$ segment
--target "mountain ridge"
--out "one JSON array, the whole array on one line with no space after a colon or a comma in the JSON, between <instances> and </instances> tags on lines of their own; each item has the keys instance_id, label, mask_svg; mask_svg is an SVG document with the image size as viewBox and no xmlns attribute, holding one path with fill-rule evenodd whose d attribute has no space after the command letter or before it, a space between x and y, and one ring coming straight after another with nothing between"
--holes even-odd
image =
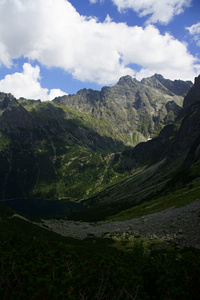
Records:
<instances>
[{"instance_id":1,"label":"mountain ridge","mask_svg":"<svg viewBox=\"0 0 200 300\"><path fill-rule=\"evenodd\" d=\"M141 152L144 146L140 145L127 152L122 153L128 146L133 146L142 141L146 141L150 137L158 134L166 124L172 124L182 109L179 105L183 100L183 96L177 95L168 90L163 93L163 85L165 81L162 77L155 75L148 79L148 86L128 76L122 77L114 87L103 87L102 92L84 89L79 91L76 95L72 95L60 97L50 102L44 102L22 99L15 99L12 95L0 93L0 153L1 171L0 194L2 199L17 198L36 198L59 199L63 198L78 199L87 198L130 176L131 168L135 168L132 156L139 157L136 166L147 157L149 161L157 156L162 148L160 143L161 135L150 143L152 149L156 149L155 154L150 150ZM192 83L182 82L183 88L188 90ZM158 85L159 89L149 87L149 83ZM172 134L174 137L174 125L168 125L168 130L172 127ZM175 87L174 82L166 80L168 85ZM162 139L167 139L165 134ZM180 94L180 90L176 93ZM184 89L181 93L185 93Z\"/></svg>"},{"instance_id":2,"label":"mountain ridge","mask_svg":"<svg viewBox=\"0 0 200 300\"><path fill-rule=\"evenodd\" d=\"M190 98L190 95L199 95L200 89L200 76L195 79L195 84L187 95L187 110L182 109L173 123L164 127L161 131L158 136L149 141L140 143L132 149L122 152L120 159L120 164L121 168L130 172L130 177L108 189L88 200L90 206L94 205L95 209L92 208L87 217L90 221L96 218L100 215L100 219L107 217L111 214L117 213L117 219L127 214L129 218L136 215L130 213L140 207L144 214L149 212L142 207L151 207L149 203L153 203L152 207L155 207L155 212L174 205L181 205L181 203L190 203L185 201L192 201L198 199L200 183L199 179L200 163L200 97ZM171 199L176 199L174 203ZM94 212L98 210L98 215ZM184 197L188 198L183 201ZM188 194L188 197L184 196Z\"/></svg>"},{"instance_id":3,"label":"mountain ridge","mask_svg":"<svg viewBox=\"0 0 200 300\"><path fill-rule=\"evenodd\" d=\"M106 135L113 116L112 111L107 124L103 118L104 111L98 108L99 119L95 118L97 109L87 114L81 110L77 111L63 104L16 99L12 95L0 93L0 199L15 199L15 212L0 204L0 221L1 285L0 292L5 299L30 298L30 294L36 299L60 299L68 297L76 299L108 299L120 298L161 299L165 298L198 299L199 293L200 242L199 229L200 203L199 198L200 176L200 75L185 98L182 109L173 99L163 104L163 110L174 114L161 115L162 127L152 139L138 144L134 147L125 147L124 136L114 136L118 126L123 134L123 120L116 120L116 126ZM58 220L55 209L56 219L32 219L20 215L19 198L24 198L25 206L31 210L31 198L36 198L40 204L37 208L38 212L42 206L42 199L63 199L78 200L86 209L80 213L71 212ZM141 98L137 104L138 109L145 114L145 103L148 108L148 97L141 97L145 90L137 92ZM98 99L100 93L96 93L96 98L92 98L93 92L89 90L88 107ZM86 89L78 94L88 94ZM122 101L127 99L126 94ZM107 117L109 111L106 107Z\"/></svg>"},{"instance_id":4,"label":"mountain ridge","mask_svg":"<svg viewBox=\"0 0 200 300\"><path fill-rule=\"evenodd\" d=\"M139 142L144 141L156 134L165 125L174 120L175 116L173 111L166 108L167 103L173 101L177 107L177 109L182 106L183 97L188 90L194 85L190 82L165 80L162 76L157 74L147 79L144 79L140 82L128 75L120 78L117 84L111 87L103 87L100 92L91 90L83 89L79 91L76 95L71 95L60 97L53 101L57 104L61 104L76 110L87 112L92 117L106 123L105 119L109 119L113 122L108 125L113 130L113 126L117 126L117 133L120 133L123 142L133 146ZM168 88L164 86L165 82ZM173 92L167 88L173 89ZM176 88L177 84L179 88Z\"/></svg>"}]
</instances>

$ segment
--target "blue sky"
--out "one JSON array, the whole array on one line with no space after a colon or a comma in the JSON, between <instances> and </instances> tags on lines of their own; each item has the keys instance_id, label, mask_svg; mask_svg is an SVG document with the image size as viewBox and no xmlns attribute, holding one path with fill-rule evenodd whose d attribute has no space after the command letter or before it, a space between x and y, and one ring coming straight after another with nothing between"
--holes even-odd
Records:
<instances>
[{"instance_id":1,"label":"blue sky","mask_svg":"<svg viewBox=\"0 0 200 300\"><path fill-rule=\"evenodd\" d=\"M51 100L55 97L66 94L72 94L85 87L100 90L102 86L115 84L121 76L130 75L140 80L156 73L162 74L166 78L173 79L192 80L200 74L200 0L77 0L0 0L0 92L10 92L17 98L22 97L33 99Z\"/></svg>"}]
</instances>

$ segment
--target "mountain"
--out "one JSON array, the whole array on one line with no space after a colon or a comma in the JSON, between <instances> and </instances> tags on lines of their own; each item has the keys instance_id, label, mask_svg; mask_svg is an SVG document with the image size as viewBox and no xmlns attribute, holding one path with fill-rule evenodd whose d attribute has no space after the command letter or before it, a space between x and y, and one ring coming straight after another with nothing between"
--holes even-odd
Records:
<instances>
[{"instance_id":1,"label":"mountain","mask_svg":"<svg viewBox=\"0 0 200 300\"><path fill-rule=\"evenodd\" d=\"M0 199L24 198L53 199L60 199L64 198L75 199L87 198L98 193L130 176L130 172L134 169L134 160L131 155L138 155L137 164L142 162L140 156L147 156L150 161L152 155L157 156L154 150L151 155L146 155L150 150L138 151L142 146L121 154L128 146L135 145L141 141L157 135L165 125L173 122L180 112L185 93L193 86L191 82L165 80L161 75L155 75L140 82L128 76L122 77L114 87L105 87L100 91L96 91L84 89L75 94L57 98L51 102L45 102L22 99L16 99L10 94L0 93L0 179ZM155 138L149 145L154 149ZM162 148L159 144L158 148L161 153Z\"/></svg>"},{"instance_id":2,"label":"mountain","mask_svg":"<svg viewBox=\"0 0 200 300\"><path fill-rule=\"evenodd\" d=\"M181 108L184 97L193 84L188 81L186 82L178 80L173 81L164 79L161 75L155 74L155 75L140 82L130 76L122 77L116 85L112 87L103 87L101 91L96 91L84 89L79 91L76 95L72 95L64 96L54 100L55 103L74 110L81 113L86 113L89 117L98 121L103 125L99 133L108 136L115 136L117 140L121 141L127 145L134 145L155 135L162 129L164 125L171 123L174 120ZM96 124L89 124L96 129Z\"/></svg>"},{"instance_id":3,"label":"mountain","mask_svg":"<svg viewBox=\"0 0 200 300\"><path fill-rule=\"evenodd\" d=\"M87 208L83 213L71 213L68 217L79 221L75 223L67 219L39 219L32 221L0 204L0 251L1 255L0 282L0 293L3 299L29 299L31 294L33 299L64 299L67 295L74 299L113 299L117 297L124 299L178 299L198 299L200 292L199 283L200 271L199 205L200 173L200 75L185 97L181 108L172 100L162 104L157 99L155 112L145 97L137 103L137 121L141 118L142 110L140 103L146 103L145 109L155 113L162 108L174 112L173 121L168 118L160 119L162 130L150 140L138 144L134 147L128 147L124 143L123 119L115 120L112 112L106 124L104 119L109 107L120 107L119 111L123 111L121 104L124 86L130 87L131 82L136 81L129 77L122 78L114 88L106 88L112 94L116 88L115 99L110 96L102 107L102 98L92 98L93 93L99 97L101 92L84 90L75 95L57 99L52 102L33 101L24 99L17 100L10 94L0 93L0 199L25 198L27 207L31 206L28 198L45 199L74 198L81 199L84 195ZM138 94L149 85L162 96L162 88L166 92L183 94L186 87L183 82L173 82L165 80L156 74L153 78L142 80ZM115 136L118 126L120 134ZM82 93L79 105L76 103ZM116 111L117 117L121 113ZM109 131L109 124L113 126ZM67 235L75 238L63 237Z\"/></svg>"},{"instance_id":4,"label":"mountain","mask_svg":"<svg viewBox=\"0 0 200 300\"><path fill-rule=\"evenodd\" d=\"M118 161L117 169L122 171L129 170L129 178L103 191L98 195L88 200L88 204L92 207L87 217L91 219L100 218L104 218L116 213L115 218L130 218L138 215L138 212L144 214L161 210L171 206L180 206L190 202L199 198L200 178L199 180L200 164L200 76L195 79L195 83L184 99L183 107L172 124L165 126L161 131L158 136L149 141L141 143L132 149L115 155L113 159L114 164L110 167L116 168L116 161ZM95 211L99 212L96 215Z\"/></svg>"}]
</instances>

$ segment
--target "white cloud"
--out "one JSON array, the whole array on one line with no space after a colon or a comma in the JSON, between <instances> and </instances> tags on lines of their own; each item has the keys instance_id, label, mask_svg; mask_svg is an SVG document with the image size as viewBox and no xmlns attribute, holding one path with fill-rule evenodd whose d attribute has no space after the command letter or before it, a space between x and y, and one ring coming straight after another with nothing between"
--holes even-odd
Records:
<instances>
[{"instance_id":1,"label":"white cloud","mask_svg":"<svg viewBox=\"0 0 200 300\"><path fill-rule=\"evenodd\" d=\"M193 25L189 27L186 27L186 28L193 37L199 47L200 45L200 22L198 23Z\"/></svg>"},{"instance_id":2,"label":"white cloud","mask_svg":"<svg viewBox=\"0 0 200 300\"><path fill-rule=\"evenodd\" d=\"M104 22L100 23L97 19L81 16L69 2L64 0L8 0L0 2L0 62L9 67L13 59L23 56L31 60L38 60L43 66L50 67L58 67L63 69L73 75L73 77L82 81L89 81L98 83L102 85L115 83L122 75L138 76L142 73L149 72L159 73L168 78L193 79L197 74L195 68L197 67L195 59L187 50L186 46L168 34L162 35L154 26L150 25L145 28L136 26L130 27L124 23L115 23L108 16ZM138 74L135 70L131 69L130 64L137 64L142 67L142 71ZM35 80L36 86L40 88L39 80ZM179 0L180 3L186 3L185 0Z\"/></svg>"},{"instance_id":3,"label":"white cloud","mask_svg":"<svg viewBox=\"0 0 200 300\"><path fill-rule=\"evenodd\" d=\"M3 64L9 67L10 67L12 63L11 64L11 60L8 53L6 48L5 45L0 42L0 67L2 63Z\"/></svg>"},{"instance_id":4,"label":"white cloud","mask_svg":"<svg viewBox=\"0 0 200 300\"><path fill-rule=\"evenodd\" d=\"M120 12L122 12L127 9L131 9L138 13L140 17L144 17L148 16L149 17L147 22L150 23L155 23L159 22L165 24L169 23L173 18L174 16L178 15L184 11L184 8L190 6L192 0L138 0L112 0L112 1L117 7Z\"/></svg>"},{"instance_id":5,"label":"white cloud","mask_svg":"<svg viewBox=\"0 0 200 300\"><path fill-rule=\"evenodd\" d=\"M23 72L21 73L16 72L16 73L10 75L6 75L5 79L0 80L0 90L1 92L12 93L16 98L25 97L23 98L33 99L38 100L36 99L41 99L42 101L47 100L51 100L55 98L57 96L61 96L67 94L58 89L53 89L49 91L47 88L42 88L39 81L40 79L40 70L39 66L32 67L29 63L25 63L23 66Z\"/></svg>"},{"instance_id":6,"label":"white cloud","mask_svg":"<svg viewBox=\"0 0 200 300\"><path fill-rule=\"evenodd\" d=\"M56 98L57 97L63 96L67 94L59 89L51 89L48 93L46 98L49 100L52 100Z\"/></svg>"}]
</instances>

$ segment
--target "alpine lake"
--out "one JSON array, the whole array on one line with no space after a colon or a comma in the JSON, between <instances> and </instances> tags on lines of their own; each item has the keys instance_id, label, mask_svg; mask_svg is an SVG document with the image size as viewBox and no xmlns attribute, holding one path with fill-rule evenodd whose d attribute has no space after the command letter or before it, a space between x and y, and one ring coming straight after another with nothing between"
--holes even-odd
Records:
<instances>
[{"instance_id":1,"label":"alpine lake","mask_svg":"<svg viewBox=\"0 0 200 300\"><path fill-rule=\"evenodd\" d=\"M25 215L33 217L54 217L65 216L71 213L84 210L87 208L81 203L73 202L67 199L63 200L52 200L30 199L12 199L10 200L5 200L1 201L1 203L7 206L16 212Z\"/></svg>"}]
</instances>

